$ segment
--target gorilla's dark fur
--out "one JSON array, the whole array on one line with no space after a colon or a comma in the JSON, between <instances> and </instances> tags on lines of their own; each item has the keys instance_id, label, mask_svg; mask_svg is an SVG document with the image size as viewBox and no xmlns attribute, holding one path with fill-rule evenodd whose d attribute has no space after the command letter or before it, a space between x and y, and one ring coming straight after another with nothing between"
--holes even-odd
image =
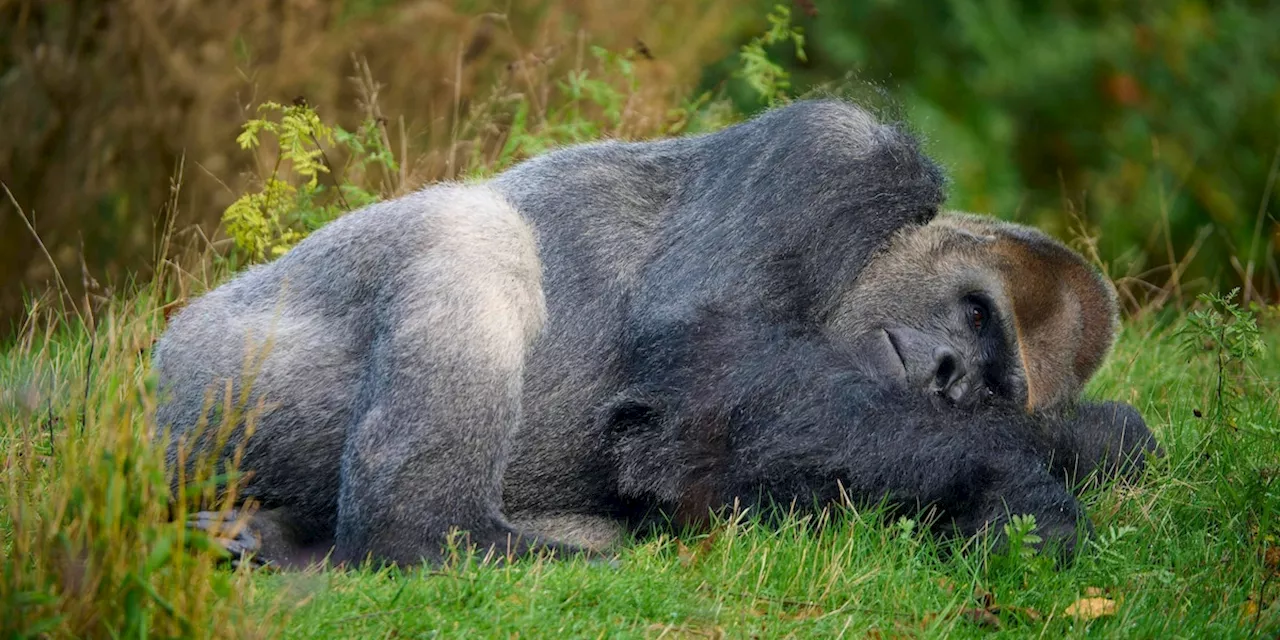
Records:
<instances>
[{"instance_id":1,"label":"gorilla's dark fur","mask_svg":"<svg viewBox=\"0 0 1280 640\"><path fill-rule=\"evenodd\" d=\"M1076 255L1034 231L959 216L931 224L943 199L943 176L908 133L841 101L800 102L710 135L646 143L609 142L563 149L520 164L484 185L438 186L344 216L270 264L250 270L184 309L156 347L156 364L165 396L157 419L182 437L201 420L209 385L240 384L247 349L270 345L251 391L269 404L246 445L243 466L255 473L245 494L257 498L264 555L288 559L295 544L334 544L337 556L409 563L438 558L448 530L458 527L481 547L573 549L567 537L589 545L592 522L638 527L660 515L688 525L737 500L746 507L769 501L805 508L839 499L841 490L856 500L938 510L940 527L967 535L1016 513L1035 514L1044 538L1070 547L1088 523L1067 484L1094 471L1115 473L1154 442L1138 414L1125 404L1077 404L1077 392L1111 346L1115 311L1109 292ZM957 263L904 288L889 275L904 273L955 254ZM1009 284L1028 268L1039 281L1021 288ZM1023 305L1020 291L1033 291L1045 304ZM874 259L885 276L861 277ZM1059 267L1075 278L1059 292Z\"/></svg>"}]
</instances>

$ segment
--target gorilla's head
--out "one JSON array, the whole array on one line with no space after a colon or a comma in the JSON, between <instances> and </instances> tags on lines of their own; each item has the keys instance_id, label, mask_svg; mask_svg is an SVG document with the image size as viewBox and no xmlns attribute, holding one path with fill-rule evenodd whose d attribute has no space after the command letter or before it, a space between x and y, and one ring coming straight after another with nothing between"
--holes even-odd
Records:
<instances>
[{"instance_id":1,"label":"gorilla's head","mask_svg":"<svg viewBox=\"0 0 1280 640\"><path fill-rule=\"evenodd\" d=\"M1077 253L1036 229L969 214L947 213L928 224L902 230L862 272L831 318L831 328L839 335L854 337L859 363L885 379L894 380L960 406L1009 401L1030 409L1043 409L1074 398L1103 361L1112 344L1119 320L1113 287Z\"/></svg>"}]
</instances>

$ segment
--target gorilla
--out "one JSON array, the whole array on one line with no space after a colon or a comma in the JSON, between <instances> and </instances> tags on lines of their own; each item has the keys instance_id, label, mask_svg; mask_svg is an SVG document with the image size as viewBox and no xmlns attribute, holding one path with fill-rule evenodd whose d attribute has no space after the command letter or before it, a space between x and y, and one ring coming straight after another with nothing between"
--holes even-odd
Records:
<instances>
[{"instance_id":1,"label":"gorilla","mask_svg":"<svg viewBox=\"0 0 1280 640\"><path fill-rule=\"evenodd\" d=\"M515 555L604 549L618 532L658 526L697 526L732 504L766 511L771 504L813 509L844 499L936 514L937 532L970 537L1017 514L1034 514L1042 539L1069 552L1090 526L1072 489L1083 479L1135 472L1158 446L1137 411L1125 404L1082 402L1079 392L1110 350L1118 319L1114 292L1080 256L1037 230L976 216L940 212L945 179L909 132L842 100L800 101L714 133L652 142L609 141L563 148L522 163L483 183L438 185L351 213L322 228L276 261L249 269L181 310L153 349L161 396L156 423L171 430L168 458L175 469L191 450L227 457L242 445L241 468L252 473L241 494L260 506L239 545L285 565L331 550L335 559L401 564L440 561L453 534L474 548ZM248 439L243 424L224 442L205 433L220 417L211 389L262 403Z\"/></svg>"}]
</instances>

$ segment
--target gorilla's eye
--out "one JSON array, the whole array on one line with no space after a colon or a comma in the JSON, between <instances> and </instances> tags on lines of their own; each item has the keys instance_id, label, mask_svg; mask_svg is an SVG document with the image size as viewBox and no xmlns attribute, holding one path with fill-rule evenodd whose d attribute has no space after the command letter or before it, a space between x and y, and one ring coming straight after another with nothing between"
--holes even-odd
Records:
<instances>
[{"instance_id":1,"label":"gorilla's eye","mask_svg":"<svg viewBox=\"0 0 1280 640\"><path fill-rule=\"evenodd\" d=\"M981 305L977 303L970 303L967 311L969 324L977 332L981 332L985 326L987 321L987 313L985 308Z\"/></svg>"}]
</instances>

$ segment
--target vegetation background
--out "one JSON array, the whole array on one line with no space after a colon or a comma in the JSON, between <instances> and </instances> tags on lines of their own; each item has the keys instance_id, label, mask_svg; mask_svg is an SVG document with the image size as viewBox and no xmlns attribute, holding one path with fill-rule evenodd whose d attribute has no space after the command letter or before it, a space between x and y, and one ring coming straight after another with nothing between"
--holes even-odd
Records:
<instances>
[{"instance_id":1,"label":"vegetation background","mask_svg":"<svg viewBox=\"0 0 1280 640\"><path fill-rule=\"evenodd\" d=\"M612 135L643 137L661 134L668 110L705 91L725 92L740 115L766 105L744 80L732 77L740 46L765 28L768 0L560 0L225 0L210 3L185 0L0 0L0 175L14 198L0 198L0 328L12 327L23 311L23 291L40 291L53 281L53 266L109 284L154 268L162 229L200 227L213 239L222 211L251 183L254 158L236 148L236 131L261 102L303 98L327 120L352 129L365 117L353 76L353 56L367 65L395 152L405 155L400 190L459 175L458 148L486 132L463 130L468 122L486 128L490 139L502 137L522 99L539 114L553 106L555 80L582 63L591 44L614 52L642 48L633 70L641 91ZM874 87L923 134L952 174L952 205L1034 223L1067 237L1082 228L1097 239L1100 259L1137 302L1185 293L1170 282L1205 289L1240 284L1246 300L1277 292L1275 181L1280 150L1280 2L950 0L939 2L813 0L793 3L795 23L805 29L807 60L800 61L781 44L770 51L791 74L787 94L800 95L819 87ZM42 256L14 203L28 213L53 260ZM171 179L182 166L182 194L169 207ZM68 286L79 290L86 278L68 278Z\"/></svg>"},{"instance_id":2,"label":"vegetation background","mask_svg":"<svg viewBox=\"0 0 1280 640\"><path fill-rule=\"evenodd\" d=\"M5 456L0 512L0 637L425 635L472 630L490 635L763 636L857 634L869 637L1010 634L1165 636L1185 628L1221 636L1264 636L1280 630L1280 383L1277 176L1280 172L1280 3L1259 1L959 0L925 3L896 0L556 0L0 0L0 449ZM1170 452L1135 486L1094 488L1085 498L1101 534L1076 566L1059 572L1019 543L997 558L932 541L913 520L886 521L874 510L831 513L838 522L815 536L803 520L777 530L724 521L709 535L640 541L624 553L621 569L527 562L497 571L464 563L441 570L270 575L216 569L217 546L181 526L188 509L224 505L235 495L237 473L209 466L175 497L154 448L147 351L171 310L247 263L268 259L344 211L436 181L484 175L559 144L602 137L638 139L710 131L797 95L852 96L914 126L952 176L950 205L1038 225L1075 244L1115 281L1130 318L1115 355L1089 391L1137 404Z\"/></svg>"}]
</instances>

